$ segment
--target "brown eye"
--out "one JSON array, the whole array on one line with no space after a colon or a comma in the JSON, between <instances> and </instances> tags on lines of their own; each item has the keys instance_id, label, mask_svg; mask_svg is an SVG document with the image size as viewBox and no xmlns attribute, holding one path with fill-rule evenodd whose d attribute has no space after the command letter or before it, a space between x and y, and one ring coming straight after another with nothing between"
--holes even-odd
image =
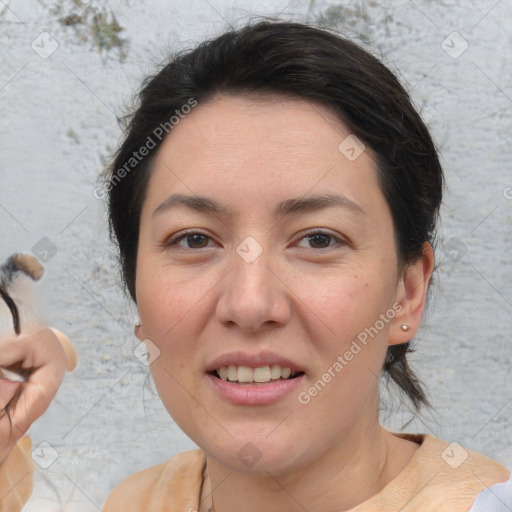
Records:
<instances>
[{"instance_id":1,"label":"brown eye","mask_svg":"<svg viewBox=\"0 0 512 512\"><path fill-rule=\"evenodd\" d=\"M328 247L330 241L332 237L330 235L322 234L314 234L316 235L312 235L308 236L309 242L313 244L314 248L319 248L318 245L322 247Z\"/></svg>"},{"instance_id":2,"label":"brown eye","mask_svg":"<svg viewBox=\"0 0 512 512\"><path fill-rule=\"evenodd\" d=\"M185 240L187 245L189 249L200 249L208 245L208 237L199 233L194 233L190 235L185 235L178 239L178 240L182 239Z\"/></svg>"},{"instance_id":3,"label":"brown eye","mask_svg":"<svg viewBox=\"0 0 512 512\"><path fill-rule=\"evenodd\" d=\"M332 241L343 243L341 239L327 232L321 231L317 231L306 234L301 240L307 239L310 245L310 248L317 249L325 249L331 247L336 244L329 243Z\"/></svg>"},{"instance_id":4,"label":"brown eye","mask_svg":"<svg viewBox=\"0 0 512 512\"><path fill-rule=\"evenodd\" d=\"M207 245L207 238L209 238L204 235L200 234L193 234L191 235L186 235L185 238L188 242L190 247L193 248L201 248L205 246L205 240Z\"/></svg>"},{"instance_id":5,"label":"brown eye","mask_svg":"<svg viewBox=\"0 0 512 512\"><path fill-rule=\"evenodd\" d=\"M176 238L170 240L164 244L168 247L177 245L182 248L187 249L199 249L207 247L208 240L211 240L211 238L199 232L189 232L182 235ZM185 239L186 247L178 243Z\"/></svg>"}]
</instances>

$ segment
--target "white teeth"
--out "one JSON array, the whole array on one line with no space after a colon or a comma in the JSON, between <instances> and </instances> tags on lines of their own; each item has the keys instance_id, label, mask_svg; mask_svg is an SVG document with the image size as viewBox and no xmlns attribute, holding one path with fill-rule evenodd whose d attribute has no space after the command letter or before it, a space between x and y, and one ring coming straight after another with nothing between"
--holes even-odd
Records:
<instances>
[{"instance_id":1,"label":"white teeth","mask_svg":"<svg viewBox=\"0 0 512 512\"><path fill-rule=\"evenodd\" d=\"M227 374L227 380L234 381L238 380L237 379L237 367L233 365L231 365L228 367Z\"/></svg>"},{"instance_id":2,"label":"white teeth","mask_svg":"<svg viewBox=\"0 0 512 512\"><path fill-rule=\"evenodd\" d=\"M224 381L247 383L253 382L260 383L270 382L270 380L287 379L291 376L293 376L290 367L280 367L279 365L265 366L254 368L242 365L238 366L234 365L229 365L228 367L224 366L219 368L217 371L217 375Z\"/></svg>"},{"instance_id":3,"label":"white teeth","mask_svg":"<svg viewBox=\"0 0 512 512\"><path fill-rule=\"evenodd\" d=\"M253 377L254 372L253 371L250 367L244 366L239 366L238 369L237 380L240 382L250 382L254 380Z\"/></svg>"},{"instance_id":4,"label":"white teeth","mask_svg":"<svg viewBox=\"0 0 512 512\"><path fill-rule=\"evenodd\" d=\"M281 367L278 365L272 365L270 369L271 371L271 379L279 379L281 376Z\"/></svg>"},{"instance_id":5,"label":"white teeth","mask_svg":"<svg viewBox=\"0 0 512 512\"><path fill-rule=\"evenodd\" d=\"M264 367L259 367L254 369L253 372L253 378L255 382L269 382L271 378L270 369L269 365Z\"/></svg>"}]
</instances>

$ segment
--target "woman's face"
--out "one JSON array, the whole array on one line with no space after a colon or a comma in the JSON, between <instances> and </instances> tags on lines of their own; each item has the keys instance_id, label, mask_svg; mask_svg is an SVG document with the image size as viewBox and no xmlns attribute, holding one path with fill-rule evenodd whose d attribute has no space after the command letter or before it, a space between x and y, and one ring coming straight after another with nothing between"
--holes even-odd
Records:
<instances>
[{"instance_id":1,"label":"woman's face","mask_svg":"<svg viewBox=\"0 0 512 512\"><path fill-rule=\"evenodd\" d=\"M398 338L401 287L390 211L378 184L376 164L368 148L361 153L347 130L328 108L303 100L276 98L263 100L221 96L208 103L199 105L176 125L159 150L141 213L136 282L136 296L142 326L137 336L151 341L160 351L150 368L164 406L184 432L210 456L234 470L269 470L273 475L307 465L355 432L361 432L378 421L378 379L392 332ZM271 381L266 383L239 383L219 378L213 370L228 367L228 379ZM284 380L288 367L297 377ZM171 198L176 194L187 197L186 202ZM322 196L337 200L310 200Z\"/></svg>"}]
</instances>

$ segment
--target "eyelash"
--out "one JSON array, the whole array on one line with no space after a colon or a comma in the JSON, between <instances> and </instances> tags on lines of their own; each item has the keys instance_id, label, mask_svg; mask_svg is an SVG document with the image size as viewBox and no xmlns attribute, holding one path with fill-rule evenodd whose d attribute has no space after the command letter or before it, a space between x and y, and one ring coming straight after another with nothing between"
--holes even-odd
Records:
<instances>
[{"instance_id":1,"label":"eyelash","mask_svg":"<svg viewBox=\"0 0 512 512\"><path fill-rule=\"evenodd\" d=\"M183 233L177 237L174 237L166 241L162 244L165 248L169 248L177 244L181 240L193 235L197 234L205 237L212 240L209 236L205 234L198 231L189 231L184 233ZM338 237L328 232L320 230L314 230L303 235L300 240L307 238L311 238L317 235L320 235L330 237L331 240L334 240L343 245L347 243ZM186 249L196 251L206 248L195 249L187 247L181 247L182 249ZM329 246L322 248L317 250L324 250L329 249L334 246L329 245Z\"/></svg>"}]
</instances>

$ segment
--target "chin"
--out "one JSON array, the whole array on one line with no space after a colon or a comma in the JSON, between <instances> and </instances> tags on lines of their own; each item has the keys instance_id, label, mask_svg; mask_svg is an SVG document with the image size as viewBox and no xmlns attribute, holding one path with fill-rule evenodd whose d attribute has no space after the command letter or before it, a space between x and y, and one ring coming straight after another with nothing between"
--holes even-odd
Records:
<instances>
[{"instance_id":1,"label":"chin","mask_svg":"<svg viewBox=\"0 0 512 512\"><path fill-rule=\"evenodd\" d=\"M273 437L275 438L252 436L246 434L239 437L230 437L222 443L213 445L211 436L206 438L206 443L197 443L205 453L233 471L249 473L264 476L277 476L297 470L306 465L305 459L307 455L298 451L301 445L301 440L295 440Z\"/></svg>"}]
</instances>

